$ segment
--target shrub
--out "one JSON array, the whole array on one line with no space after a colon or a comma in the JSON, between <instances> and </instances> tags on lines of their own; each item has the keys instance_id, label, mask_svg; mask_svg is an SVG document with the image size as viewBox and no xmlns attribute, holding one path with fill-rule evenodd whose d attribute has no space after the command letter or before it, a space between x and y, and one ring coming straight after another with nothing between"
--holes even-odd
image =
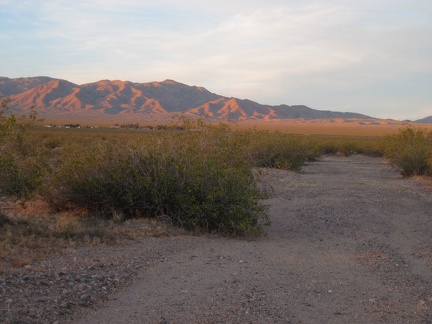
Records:
<instances>
[{"instance_id":1,"label":"shrub","mask_svg":"<svg viewBox=\"0 0 432 324\"><path fill-rule=\"evenodd\" d=\"M321 154L314 145L306 141L301 137L278 133L271 133L255 131L249 132L240 132L235 139L239 144L237 149L242 155L245 160L249 161L250 165L256 167L265 167L299 171L305 162L313 160Z\"/></svg>"},{"instance_id":2,"label":"shrub","mask_svg":"<svg viewBox=\"0 0 432 324\"><path fill-rule=\"evenodd\" d=\"M46 166L43 161L43 155L38 152L37 148L28 144L25 140L25 135L29 129L33 127L36 122L36 112L34 111L27 115L23 115L18 117L13 114L7 114L9 101L8 99L2 99L0 105L0 195L12 195L21 197L27 196L36 190L41 183Z\"/></svg>"},{"instance_id":3,"label":"shrub","mask_svg":"<svg viewBox=\"0 0 432 324\"><path fill-rule=\"evenodd\" d=\"M22 197L20 198L27 197L37 190L42 183L45 171L46 171L45 166L43 161L36 157L26 157L24 160L21 156L8 153L4 153L0 155L0 195Z\"/></svg>"},{"instance_id":4,"label":"shrub","mask_svg":"<svg viewBox=\"0 0 432 324\"><path fill-rule=\"evenodd\" d=\"M331 141L325 141L327 142L323 142L318 145L322 154L337 154L339 150L339 149L336 143L333 142L335 141L329 142Z\"/></svg>"},{"instance_id":5,"label":"shrub","mask_svg":"<svg viewBox=\"0 0 432 324\"><path fill-rule=\"evenodd\" d=\"M9 104L10 100L7 98L0 101L0 153L5 151L11 146L21 145L23 142L23 136L29 129L33 127L36 121L37 115L36 111L32 109L32 110L29 114L25 114L18 117L14 114L6 114L9 109Z\"/></svg>"},{"instance_id":6,"label":"shrub","mask_svg":"<svg viewBox=\"0 0 432 324\"><path fill-rule=\"evenodd\" d=\"M168 131L150 138L124 141L121 146L104 140L88 146L72 146L64 148L63 161L46 190L46 197L51 204L60 209L69 206L83 207L101 216L125 218L138 217L157 217L168 219L174 224L190 229L201 229L232 234L255 234L260 231L259 224L268 222L267 208L258 201L264 194L256 187L251 168L224 144L230 134L221 127L206 127L196 122L194 131Z\"/></svg>"},{"instance_id":7,"label":"shrub","mask_svg":"<svg viewBox=\"0 0 432 324\"><path fill-rule=\"evenodd\" d=\"M389 159L392 164L398 168L403 176L422 175L430 171L432 167L432 132L428 132L423 129L407 126L398 133L387 137L387 148L384 155Z\"/></svg>"},{"instance_id":8,"label":"shrub","mask_svg":"<svg viewBox=\"0 0 432 324\"><path fill-rule=\"evenodd\" d=\"M358 146L354 141L350 140L343 140L345 141L341 141L341 142L339 145L338 153L342 155L347 157L352 156L352 155L357 153L358 151Z\"/></svg>"},{"instance_id":9,"label":"shrub","mask_svg":"<svg viewBox=\"0 0 432 324\"><path fill-rule=\"evenodd\" d=\"M321 154L338 154L344 156L350 156L354 154L364 154L370 156L382 156L384 150L383 148L384 146L381 138L371 137L356 137L338 137L330 138L326 137L322 138L314 138L315 144Z\"/></svg>"}]
</instances>

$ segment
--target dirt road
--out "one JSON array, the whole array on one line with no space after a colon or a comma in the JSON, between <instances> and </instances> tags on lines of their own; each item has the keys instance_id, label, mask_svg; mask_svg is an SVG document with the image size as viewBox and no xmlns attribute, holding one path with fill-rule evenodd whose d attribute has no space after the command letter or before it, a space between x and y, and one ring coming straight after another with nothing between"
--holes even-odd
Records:
<instances>
[{"instance_id":1,"label":"dirt road","mask_svg":"<svg viewBox=\"0 0 432 324\"><path fill-rule=\"evenodd\" d=\"M261 176L263 184L273 187L272 197L266 203L270 205L272 227L266 228L267 236L254 240L185 236L155 239L150 242L141 241L149 250L163 254L161 261L145 269L134 283L115 295L99 309L90 311L74 322L83 323L432 323L432 189L411 179L404 179L382 159L358 155L350 157L326 156L304 168L302 173L266 169Z\"/></svg>"}]
</instances>

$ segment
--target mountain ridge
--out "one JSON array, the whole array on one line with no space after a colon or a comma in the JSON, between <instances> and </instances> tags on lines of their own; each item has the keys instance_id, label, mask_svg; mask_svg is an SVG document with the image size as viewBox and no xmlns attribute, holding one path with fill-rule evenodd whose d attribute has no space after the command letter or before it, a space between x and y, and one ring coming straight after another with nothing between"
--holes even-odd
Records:
<instances>
[{"instance_id":1,"label":"mountain ridge","mask_svg":"<svg viewBox=\"0 0 432 324\"><path fill-rule=\"evenodd\" d=\"M211 92L204 87L187 85L170 79L159 82L136 83L130 81L112 80L103 80L79 85L62 79L40 76L15 79L0 77L0 97L10 97L10 106L13 111L20 112L25 112L34 107L42 117L47 116L54 116L58 117L74 115L98 115L102 117L127 116L139 119L152 116L152 118L165 117L172 114L183 114L189 117L204 117L216 120L255 120L302 119L349 118L370 119L374 118L362 114L347 112L339 112L327 110L318 110L302 105L296 105L290 106L285 104L273 106L258 103L248 99L243 99L222 96Z\"/></svg>"},{"instance_id":2,"label":"mountain ridge","mask_svg":"<svg viewBox=\"0 0 432 324\"><path fill-rule=\"evenodd\" d=\"M432 123L432 115L421 119L419 119L414 122L419 123Z\"/></svg>"}]
</instances>

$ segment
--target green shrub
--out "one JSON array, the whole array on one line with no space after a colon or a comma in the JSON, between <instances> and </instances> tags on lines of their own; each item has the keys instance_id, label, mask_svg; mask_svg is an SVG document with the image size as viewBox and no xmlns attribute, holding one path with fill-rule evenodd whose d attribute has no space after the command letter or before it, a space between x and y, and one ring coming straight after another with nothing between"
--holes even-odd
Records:
<instances>
[{"instance_id":1,"label":"green shrub","mask_svg":"<svg viewBox=\"0 0 432 324\"><path fill-rule=\"evenodd\" d=\"M237 149L242 155L245 160L249 161L250 165L254 167L265 167L299 171L306 161L312 161L321 154L315 146L301 138L302 137L278 133L271 133L255 131L248 132L240 132L234 138L239 144Z\"/></svg>"},{"instance_id":2,"label":"green shrub","mask_svg":"<svg viewBox=\"0 0 432 324\"><path fill-rule=\"evenodd\" d=\"M333 142L335 141L326 141L319 144L317 144L320 149L321 154L337 154L339 150L339 149L336 143Z\"/></svg>"},{"instance_id":3,"label":"green shrub","mask_svg":"<svg viewBox=\"0 0 432 324\"><path fill-rule=\"evenodd\" d=\"M335 137L331 138L327 137L321 138L314 138L315 144L321 154L338 154L344 156L350 156L354 154L364 154L370 156L383 156L384 147L383 142L381 138L373 137L352 137Z\"/></svg>"},{"instance_id":4,"label":"green shrub","mask_svg":"<svg viewBox=\"0 0 432 324\"><path fill-rule=\"evenodd\" d=\"M26 137L26 133L33 127L36 122L36 115L35 110L26 115L18 116L14 114L8 114L8 109L9 99L2 99L0 105L0 196L7 195L22 197L28 196L38 189L42 181L46 167L43 156L34 145L30 145Z\"/></svg>"},{"instance_id":5,"label":"green shrub","mask_svg":"<svg viewBox=\"0 0 432 324\"><path fill-rule=\"evenodd\" d=\"M41 186L44 176L45 171L46 171L44 163L35 157L28 157L24 159L22 157L7 153L0 154L0 196L5 196L28 197L33 193Z\"/></svg>"},{"instance_id":6,"label":"green shrub","mask_svg":"<svg viewBox=\"0 0 432 324\"><path fill-rule=\"evenodd\" d=\"M392 164L398 168L403 176L422 175L431 171L432 165L432 132L428 132L423 129L408 126L398 133L387 137L387 148L384 155L389 159Z\"/></svg>"},{"instance_id":7,"label":"green shrub","mask_svg":"<svg viewBox=\"0 0 432 324\"><path fill-rule=\"evenodd\" d=\"M62 162L59 169L54 175L45 195L50 203L58 208L75 207L82 207L104 216L124 218L139 217L158 217L168 219L175 224L190 229L201 229L232 234L257 234L260 230L259 224L268 222L267 208L258 201L263 197L263 192L257 189L250 167L225 145L230 134L221 127L207 128L199 124L193 124L202 128L192 131L170 132L159 133L153 137L125 141L120 145L106 141L100 141L92 145L63 147Z\"/></svg>"},{"instance_id":8,"label":"green shrub","mask_svg":"<svg viewBox=\"0 0 432 324\"><path fill-rule=\"evenodd\" d=\"M0 100L0 153L6 151L9 147L14 146L21 145L23 142L23 136L29 129L33 127L36 121L37 115L36 111L33 108L29 114L25 114L18 116L12 113L8 113L10 100L7 98Z\"/></svg>"},{"instance_id":9,"label":"green shrub","mask_svg":"<svg viewBox=\"0 0 432 324\"><path fill-rule=\"evenodd\" d=\"M348 157L354 154L358 153L358 146L354 141L350 140L344 140L340 142L338 149L338 153L344 156Z\"/></svg>"}]
</instances>

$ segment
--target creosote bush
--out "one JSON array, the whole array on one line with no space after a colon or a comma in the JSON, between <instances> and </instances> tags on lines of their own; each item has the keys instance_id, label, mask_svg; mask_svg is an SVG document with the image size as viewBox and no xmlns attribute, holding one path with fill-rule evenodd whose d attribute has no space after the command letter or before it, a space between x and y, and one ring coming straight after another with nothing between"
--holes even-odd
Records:
<instances>
[{"instance_id":1,"label":"creosote bush","mask_svg":"<svg viewBox=\"0 0 432 324\"><path fill-rule=\"evenodd\" d=\"M0 197L6 195L12 195L18 197L28 196L40 186L45 170L47 166L44 162L43 154L26 141L26 133L36 124L36 113L33 109L29 114L18 116L8 113L9 107L9 99L2 99L0 103Z\"/></svg>"},{"instance_id":2,"label":"creosote bush","mask_svg":"<svg viewBox=\"0 0 432 324\"><path fill-rule=\"evenodd\" d=\"M45 195L51 204L60 209L68 207L83 207L101 216L125 219L135 217L159 217L188 229L201 229L238 235L245 234L258 234L260 230L259 224L268 223L267 209L259 201L265 194L256 187L250 166L239 158L229 148L226 141L230 134L224 127L207 126L198 122L188 126L194 129L184 132L169 132L155 136L147 136L145 140L131 139L119 145L106 141L100 141L91 145L77 147L73 146L65 147L63 155L64 159L58 171L54 173L51 183L47 186Z\"/></svg>"},{"instance_id":3,"label":"creosote bush","mask_svg":"<svg viewBox=\"0 0 432 324\"><path fill-rule=\"evenodd\" d=\"M387 147L385 154L392 164L398 168L403 176L422 175L432 171L432 132L428 132L424 129L407 126L398 133L387 137Z\"/></svg>"},{"instance_id":4,"label":"creosote bush","mask_svg":"<svg viewBox=\"0 0 432 324\"><path fill-rule=\"evenodd\" d=\"M261 224L269 223L267 209L261 200L267 194L257 188L252 168L265 167L299 171L307 161L313 161L323 154L334 154L349 155L359 153L377 156L383 153L385 144L403 145L400 139L391 137L383 141L377 138L328 136L324 137L295 135L255 130L235 130L228 124L211 125L199 120L180 119L178 123L150 131L138 130L120 130L58 129L32 130L32 136L25 136L26 128L17 128L18 132L9 132L1 137L2 143L9 143L0 153L0 196L11 195L22 197L37 193L58 210L84 209L96 216L118 220L133 218L160 218L185 228L238 235L259 233ZM3 126L8 117L2 115Z\"/></svg>"},{"instance_id":5,"label":"creosote bush","mask_svg":"<svg viewBox=\"0 0 432 324\"><path fill-rule=\"evenodd\" d=\"M247 160L252 167L265 167L299 171L306 161L313 161L320 155L319 148L309 141L302 137L279 133L272 133L254 130L237 132L232 141L235 151L240 153L243 159Z\"/></svg>"}]
</instances>

